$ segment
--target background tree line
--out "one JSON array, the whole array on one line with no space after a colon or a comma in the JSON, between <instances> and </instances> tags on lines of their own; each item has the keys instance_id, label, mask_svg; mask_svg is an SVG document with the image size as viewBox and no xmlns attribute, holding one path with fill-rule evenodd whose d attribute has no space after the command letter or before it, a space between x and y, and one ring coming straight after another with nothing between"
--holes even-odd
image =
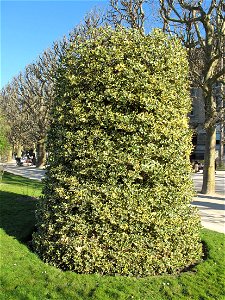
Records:
<instances>
[{"instance_id":1,"label":"background tree line","mask_svg":"<svg viewBox=\"0 0 225 300\"><path fill-rule=\"evenodd\" d=\"M23 149L35 149L37 154L37 167L44 166L46 156L45 147L45 141L51 117L50 114L55 95L54 85L57 74L57 70L66 48L69 46L70 41L74 40L78 35L84 37L89 27L97 26L101 19L97 17L97 13L91 13L86 16L83 24L75 28L71 33L68 39L66 36L62 40L54 42L52 47L44 51L34 63L28 65L19 75L14 77L11 82L2 88L0 95L0 107L2 111L2 115L9 129L5 135L8 139L11 147L6 148L9 150L8 159L11 159L14 151L20 157Z\"/></svg>"},{"instance_id":2,"label":"background tree line","mask_svg":"<svg viewBox=\"0 0 225 300\"><path fill-rule=\"evenodd\" d=\"M8 137L15 150L20 151L21 145L25 146L36 145L38 166L44 164L44 143L50 120L50 112L54 98L54 82L58 66L66 48L78 35L85 37L88 33L88 28L108 24L115 27L119 25L138 29L144 34L154 24L170 34L180 38L187 50L190 67L190 79L192 86L202 88L205 111L205 122L204 126L206 133L205 166L202 193L213 193L215 189L215 157L216 135L216 126L219 122L223 128L224 118L224 80L225 68L223 62L224 57L225 25L224 13L225 9L223 0L203 0L199 1L191 0L160 0L156 1L148 0L110 0L109 7L106 13L101 13L96 10L86 16L82 25L75 28L69 37L54 43L52 48L45 51L36 62L26 67L24 71L17 76L6 86L2 89L0 105L10 129ZM220 88L220 102L215 94L215 85Z\"/></svg>"}]
</instances>

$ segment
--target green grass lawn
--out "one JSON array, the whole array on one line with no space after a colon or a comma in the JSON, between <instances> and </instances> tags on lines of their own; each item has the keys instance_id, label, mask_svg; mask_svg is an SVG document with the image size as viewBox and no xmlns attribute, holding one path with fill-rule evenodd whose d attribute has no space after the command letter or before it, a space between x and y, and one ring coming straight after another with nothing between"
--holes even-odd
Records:
<instances>
[{"instance_id":1,"label":"green grass lawn","mask_svg":"<svg viewBox=\"0 0 225 300\"><path fill-rule=\"evenodd\" d=\"M1 286L0 299L24 300L35 299L41 300L50 299L69 299L73 300L80 299L84 300L93 299L105 300L108 299L138 299L142 300L151 299L155 300L170 299L197 299L201 300L206 299L225 299L225 235L208 230L202 230L202 239L207 250L206 259L191 270L176 276L159 276L142 278L140 279L117 276L81 275L70 272L65 272L45 264L29 249L29 242L34 226L34 214L35 206L41 193L41 183L37 181L25 179L26 178L5 173L0 184L1 217L0 222L1 247L0 251L1 257L1 270L0 274L1 282Z\"/></svg>"}]
</instances>

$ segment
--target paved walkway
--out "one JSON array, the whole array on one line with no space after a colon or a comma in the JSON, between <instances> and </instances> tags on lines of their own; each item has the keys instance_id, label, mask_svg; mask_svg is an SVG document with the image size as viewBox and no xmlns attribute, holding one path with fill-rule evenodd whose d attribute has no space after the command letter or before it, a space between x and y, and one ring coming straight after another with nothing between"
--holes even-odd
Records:
<instances>
[{"instance_id":1,"label":"paved walkway","mask_svg":"<svg viewBox=\"0 0 225 300\"><path fill-rule=\"evenodd\" d=\"M204 195L200 193L203 177L202 173L193 174L193 180L197 196L193 198L192 204L197 207L198 207L202 225L204 227L218 232L225 233L225 171L216 171L216 194L212 196ZM6 165L4 169L9 172L14 174L23 176L32 179L41 180L45 174L45 170L37 168L33 166L24 166L18 167L14 162Z\"/></svg>"},{"instance_id":2,"label":"paved walkway","mask_svg":"<svg viewBox=\"0 0 225 300\"><path fill-rule=\"evenodd\" d=\"M4 170L10 173L12 173L16 175L19 175L24 177L41 181L45 174L45 170L43 169L36 168L35 166L17 166L16 163L12 162L14 163L8 163L4 165Z\"/></svg>"},{"instance_id":3,"label":"paved walkway","mask_svg":"<svg viewBox=\"0 0 225 300\"><path fill-rule=\"evenodd\" d=\"M225 233L225 171L217 171L215 176L216 180L216 191L215 195L211 196L207 195L204 195L200 193L202 185L203 177L203 173L197 173L193 175L193 180L195 188L197 192L197 196L193 200L192 204L198 207L201 218L201 222L203 227L213 230L218 232Z\"/></svg>"}]
</instances>

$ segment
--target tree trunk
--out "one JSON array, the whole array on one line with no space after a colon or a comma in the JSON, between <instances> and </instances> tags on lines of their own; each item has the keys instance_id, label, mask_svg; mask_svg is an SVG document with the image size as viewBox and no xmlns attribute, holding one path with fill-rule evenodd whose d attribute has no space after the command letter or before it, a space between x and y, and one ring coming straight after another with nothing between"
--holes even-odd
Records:
<instances>
[{"instance_id":1,"label":"tree trunk","mask_svg":"<svg viewBox=\"0 0 225 300\"><path fill-rule=\"evenodd\" d=\"M36 165L37 167L41 167L44 166L45 162L46 155L45 148L45 143L44 139L42 139L38 141L36 149L37 151L37 158Z\"/></svg>"},{"instance_id":2,"label":"tree trunk","mask_svg":"<svg viewBox=\"0 0 225 300\"><path fill-rule=\"evenodd\" d=\"M17 157L21 158L22 154L22 146L19 144L18 143L15 147L15 152L17 156Z\"/></svg>"},{"instance_id":3,"label":"tree trunk","mask_svg":"<svg viewBox=\"0 0 225 300\"><path fill-rule=\"evenodd\" d=\"M219 157L219 165L220 167L224 166L224 124L225 120L224 113L223 113L221 118L220 125L220 140ZM221 102L220 104L222 110L224 107L224 101L223 97L224 89L224 85L222 82L220 88L220 93L219 97L221 98ZM223 69L224 63L224 56L222 56L221 63L221 70ZM223 46L223 54L224 52L224 44Z\"/></svg>"},{"instance_id":4,"label":"tree trunk","mask_svg":"<svg viewBox=\"0 0 225 300\"><path fill-rule=\"evenodd\" d=\"M13 157L13 151L12 146L8 151L7 158L7 162L11 162Z\"/></svg>"},{"instance_id":5,"label":"tree trunk","mask_svg":"<svg viewBox=\"0 0 225 300\"><path fill-rule=\"evenodd\" d=\"M214 125L213 127L209 127L206 131L206 139L205 152L204 165L203 180L202 193L205 194L214 194L215 192L215 162L216 134L216 129Z\"/></svg>"},{"instance_id":6,"label":"tree trunk","mask_svg":"<svg viewBox=\"0 0 225 300\"><path fill-rule=\"evenodd\" d=\"M224 164L224 118L222 118L220 126L220 142L219 157L219 166L221 166L221 168Z\"/></svg>"}]
</instances>

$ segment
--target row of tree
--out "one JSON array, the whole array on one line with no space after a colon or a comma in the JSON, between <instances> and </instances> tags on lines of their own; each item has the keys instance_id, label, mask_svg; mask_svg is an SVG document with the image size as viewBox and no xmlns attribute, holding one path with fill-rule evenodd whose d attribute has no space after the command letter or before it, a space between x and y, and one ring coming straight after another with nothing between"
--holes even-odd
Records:
<instances>
[{"instance_id":1,"label":"row of tree","mask_svg":"<svg viewBox=\"0 0 225 300\"><path fill-rule=\"evenodd\" d=\"M13 148L13 150L19 157L23 146L27 149L32 148L36 145L38 166L39 165L43 164L45 154L44 147L44 143L49 122L49 114L54 98L54 76L52 76L56 69L59 58L60 52L63 48L62 43L55 43L53 48L45 51L36 62L26 66L25 70L22 72L1 90L1 107L6 119L11 129L9 136L9 140Z\"/></svg>"},{"instance_id":2,"label":"row of tree","mask_svg":"<svg viewBox=\"0 0 225 300\"><path fill-rule=\"evenodd\" d=\"M96 10L85 16L84 23L78 26L70 33L69 37L64 36L62 40L54 42L52 47L47 49L40 55L36 61L25 67L26 68L11 80L6 86L2 88L0 95L0 107L4 116L5 121L10 129L7 133L8 140L11 146L3 149L8 148L8 159L11 159L14 152L19 157L21 157L22 150L35 149L37 156L37 167L45 165L46 155L45 147L46 137L51 118L51 110L55 96L55 86L56 74L62 58L71 41L75 40L79 36L86 37L89 27L96 27L100 24L101 20L100 16Z\"/></svg>"},{"instance_id":3,"label":"row of tree","mask_svg":"<svg viewBox=\"0 0 225 300\"><path fill-rule=\"evenodd\" d=\"M10 83L2 89L1 94L0 106L10 127L9 140L14 147L14 152L21 152L21 146L31 147L34 143L36 146L38 166L43 165L45 153L44 148L46 134L50 120L50 113L54 97L54 88L55 74L65 49L70 45L70 41L75 39L79 36L87 36L89 27L96 27L107 23L115 27L119 25L139 29L143 35L148 31L149 21L155 22L162 27L164 31L181 39L187 49L190 66L190 77L193 85L202 89L205 103L205 122L206 138L204 179L202 193L212 193L215 189L215 178L214 171L216 136L216 124L224 117L223 90L225 68L223 64L225 35L224 0L197 1L185 0L161 0L157 1L145 0L110 0L110 6L107 12L103 14L95 11L86 16L83 25L76 27L69 37L54 43L52 48L45 51L36 62L29 65ZM214 86L220 82L220 103L215 99ZM160 24L153 16L146 18L154 8L160 20Z\"/></svg>"}]
</instances>

